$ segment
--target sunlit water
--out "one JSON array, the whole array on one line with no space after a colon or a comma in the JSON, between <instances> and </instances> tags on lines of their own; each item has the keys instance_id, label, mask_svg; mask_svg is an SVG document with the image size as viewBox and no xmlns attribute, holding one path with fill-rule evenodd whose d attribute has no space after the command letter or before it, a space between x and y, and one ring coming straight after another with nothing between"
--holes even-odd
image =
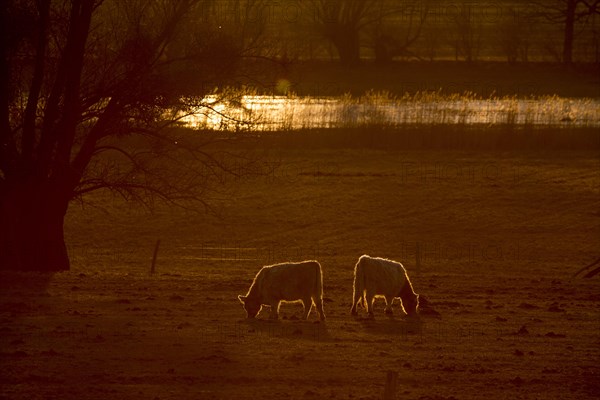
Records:
<instances>
[{"instance_id":1,"label":"sunlit water","mask_svg":"<svg viewBox=\"0 0 600 400\"><path fill-rule=\"evenodd\" d=\"M576 99L553 97L534 99L522 99L506 98L481 100L467 97L451 96L445 98L439 95L405 99L395 99L372 97L356 99L348 97L300 97L245 95L234 102L219 101L216 96L208 96L201 102L211 107L198 107L193 114L184 116L181 121L187 126L197 129L225 130L229 131L248 130L259 131L294 130L312 128L338 128L368 126L396 126L420 124L475 124L494 125L498 124L575 127L600 127L600 99Z\"/></svg>"}]
</instances>

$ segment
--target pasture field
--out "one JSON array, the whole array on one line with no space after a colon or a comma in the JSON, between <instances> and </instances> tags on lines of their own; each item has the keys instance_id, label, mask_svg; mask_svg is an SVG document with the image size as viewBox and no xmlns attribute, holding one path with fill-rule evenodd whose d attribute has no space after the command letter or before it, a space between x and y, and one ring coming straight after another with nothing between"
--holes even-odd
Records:
<instances>
[{"instance_id":1,"label":"pasture field","mask_svg":"<svg viewBox=\"0 0 600 400\"><path fill-rule=\"evenodd\" d=\"M257 161L240 176L223 174L210 195L211 212L187 210L157 203L152 213L103 193L94 194L84 206L73 203L66 218L66 235L72 263L71 271L49 276L1 273L0 398L5 399L381 399L388 370L398 373L397 399L596 399L600 393L600 279L570 278L575 271L598 258L600 239L600 155L597 147L572 149L409 149L369 145L371 139L353 140L354 146L325 140L312 146L290 135L279 141L261 137L245 148ZM283 304L279 322L267 322L265 309L256 321L248 322L236 295L245 293L259 268L268 263L317 258L323 266L326 321L321 324L313 311L307 321L300 321L301 305ZM377 302L373 321L359 308L359 318L350 317L353 265L362 253L402 261L422 299L420 320L407 320L396 304L394 317L383 315L383 300ZM155 240L161 239L154 275L149 273ZM416 264L417 243L420 253L420 265Z\"/></svg>"}]
</instances>

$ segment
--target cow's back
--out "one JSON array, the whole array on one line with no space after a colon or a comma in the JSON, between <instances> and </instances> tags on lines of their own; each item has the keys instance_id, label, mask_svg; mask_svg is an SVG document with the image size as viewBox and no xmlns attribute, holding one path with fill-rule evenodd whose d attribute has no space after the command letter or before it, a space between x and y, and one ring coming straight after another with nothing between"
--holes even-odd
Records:
<instances>
[{"instance_id":1,"label":"cow's back","mask_svg":"<svg viewBox=\"0 0 600 400\"><path fill-rule=\"evenodd\" d=\"M305 261L297 263L284 263L263 267L263 275L262 289L264 297L273 298L284 300L292 300L305 299L309 297L322 297L322 273L320 264L316 261Z\"/></svg>"},{"instance_id":2,"label":"cow's back","mask_svg":"<svg viewBox=\"0 0 600 400\"><path fill-rule=\"evenodd\" d=\"M361 268L363 276L365 289L369 290L376 294L398 296L400 290L404 285L406 278L406 274L405 270L401 264L394 261L381 258L375 258L367 256L362 256L359 261L357 268Z\"/></svg>"}]
</instances>

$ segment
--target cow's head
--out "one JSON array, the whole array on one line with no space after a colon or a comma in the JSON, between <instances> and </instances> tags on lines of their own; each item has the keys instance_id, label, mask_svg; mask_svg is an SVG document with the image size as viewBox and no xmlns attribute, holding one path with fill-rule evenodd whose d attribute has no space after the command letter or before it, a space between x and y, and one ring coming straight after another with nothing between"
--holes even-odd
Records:
<instances>
[{"instance_id":1,"label":"cow's head","mask_svg":"<svg viewBox=\"0 0 600 400\"><path fill-rule=\"evenodd\" d=\"M418 316L419 295L415 293L410 282L406 276L406 282L402 287L400 291L399 296L401 298L403 307L408 316L413 317Z\"/></svg>"},{"instance_id":2,"label":"cow's head","mask_svg":"<svg viewBox=\"0 0 600 400\"><path fill-rule=\"evenodd\" d=\"M412 295L402 299L402 305L404 308L408 316L413 317L418 315L419 295L413 293Z\"/></svg>"},{"instance_id":3,"label":"cow's head","mask_svg":"<svg viewBox=\"0 0 600 400\"><path fill-rule=\"evenodd\" d=\"M247 318L255 318L262 306L260 302L243 295L239 295L238 298L243 305L245 310L247 314Z\"/></svg>"}]
</instances>

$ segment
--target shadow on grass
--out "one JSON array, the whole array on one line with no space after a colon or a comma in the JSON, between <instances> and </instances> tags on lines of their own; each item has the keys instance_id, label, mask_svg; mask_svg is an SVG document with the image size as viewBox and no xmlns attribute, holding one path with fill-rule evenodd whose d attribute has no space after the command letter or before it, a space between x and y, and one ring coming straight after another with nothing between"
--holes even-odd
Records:
<instances>
[{"instance_id":1,"label":"shadow on grass","mask_svg":"<svg viewBox=\"0 0 600 400\"><path fill-rule=\"evenodd\" d=\"M48 286L55 273L28 272L0 271L0 298L3 302L13 297L20 296L18 297L27 296L46 295Z\"/></svg>"},{"instance_id":2,"label":"shadow on grass","mask_svg":"<svg viewBox=\"0 0 600 400\"><path fill-rule=\"evenodd\" d=\"M40 303L44 303L49 295L47 292L48 285L54 274L50 273L0 271L0 314L2 317L0 320L0 328L4 337L18 336L22 329L20 326L22 320L28 316L36 314ZM12 340L4 340L0 341L0 358L6 355L20 357L27 354L18 349L19 343L23 343L21 338ZM18 343L13 341L18 339Z\"/></svg>"},{"instance_id":3,"label":"shadow on grass","mask_svg":"<svg viewBox=\"0 0 600 400\"><path fill-rule=\"evenodd\" d=\"M355 321L359 323L366 332L379 335L405 336L422 334L425 321L420 317L409 317L405 315L383 315L377 315L373 318L358 316L360 317L354 317Z\"/></svg>"},{"instance_id":4,"label":"shadow on grass","mask_svg":"<svg viewBox=\"0 0 600 400\"><path fill-rule=\"evenodd\" d=\"M265 339L288 339L297 340L320 341L329 341L331 338L326 322L322 321L284 320L252 319L245 319L239 322L248 328L246 333L249 337L254 336Z\"/></svg>"}]
</instances>

